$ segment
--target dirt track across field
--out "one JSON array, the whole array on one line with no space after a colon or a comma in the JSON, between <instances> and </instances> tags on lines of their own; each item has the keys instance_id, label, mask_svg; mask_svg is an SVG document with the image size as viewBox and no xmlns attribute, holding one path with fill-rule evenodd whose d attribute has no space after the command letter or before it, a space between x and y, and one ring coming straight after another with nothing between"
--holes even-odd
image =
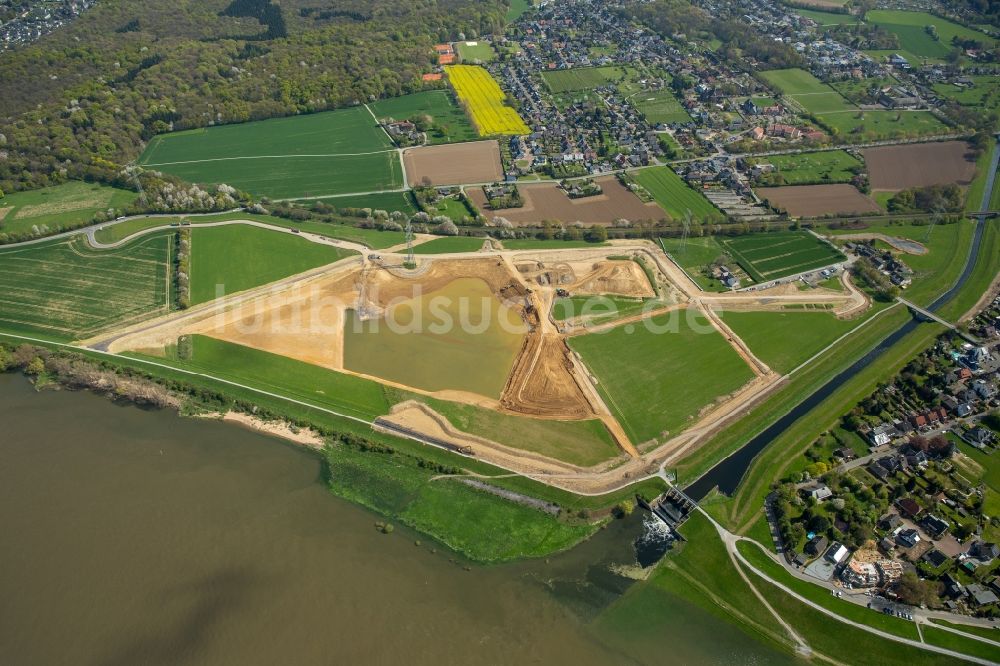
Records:
<instances>
[{"instance_id":1,"label":"dirt track across field","mask_svg":"<svg viewBox=\"0 0 1000 666\"><path fill-rule=\"evenodd\" d=\"M863 151L872 190L887 191L897 191L914 187L953 183L967 187L973 180L976 170L975 158L970 156L970 145L962 141L948 141L931 143L887 146L868 149Z\"/></svg>"},{"instance_id":2,"label":"dirt track across field","mask_svg":"<svg viewBox=\"0 0 1000 666\"><path fill-rule=\"evenodd\" d=\"M776 206L787 211L792 217L817 217L829 214L849 215L882 211L877 203L857 190L854 186L847 184L830 184L826 185L809 185L760 188L756 190L758 196Z\"/></svg>"},{"instance_id":3,"label":"dirt track across field","mask_svg":"<svg viewBox=\"0 0 1000 666\"><path fill-rule=\"evenodd\" d=\"M567 224L575 223L609 225L619 218L631 221L648 220L656 221L667 217L662 209L654 203L644 203L614 177L595 178L602 188L603 194L571 200L555 183L531 184L521 184L517 185L525 205L519 208L492 210L487 207L487 199L481 187L470 187L466 191L471 200L487 218L502 217L517 225L534 225L546 220L558 221Z\"/></svg>"},{"instance_id":4,"label":"dirt track across field","mask_svg":"<svg viewBox=\"0 0 1000 666\"><path fill-rule=\"evenodd\" d=\"M455 185L463 183L500 181L503 177L499 147L495 140L420 147L406 149L403 153L403 159L410 186L430 185L435 186Z\"/></svg>"}]
</instances>

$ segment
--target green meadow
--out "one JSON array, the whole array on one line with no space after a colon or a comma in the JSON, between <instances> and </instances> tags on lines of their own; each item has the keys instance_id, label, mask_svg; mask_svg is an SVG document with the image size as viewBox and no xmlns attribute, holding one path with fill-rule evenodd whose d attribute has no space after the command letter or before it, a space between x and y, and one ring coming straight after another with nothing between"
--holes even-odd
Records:
<instances>
[{"instance_id":1,"label":"green meadow","mask_svg":"<svg viewBox=\"0 0 1000 666\"><path fill-rule=\"evenodd\" d=\"M190 278L191 302L195 304L210 301L221 295L227 295L269 283L320 266L338 261L352 252L308 241L291 233L284 233L243 225L207 228L191 227L191 273Z\"/></svg>"},{"instance_id":2,"label":"green meadow","mask_svg":"<svg viewBox=\"0 0 1000 666\"><path fill-rule=\"evenodd\" d=\"M199 183L225 183L255 195L276 198L303 198L346 193L390 190L402 187L402 168L397 154L385 132L379 126L366 106L349 109L198 129L155 136L139 160L140 165Z\"/></svg>"},{"instance_id":3,"label":"green meadow","mask_svg":"<svg viewBox=\"0 0 1000 666\"><path fill-rule=\"evenodd\" d=\"M572 337L570 344L598 380L598 390L633 442L640 443L680 433L701 410L719 397L733 392L753 378L753 372L725 339L695 310L679 310L652 318L648 324L626 324L605 332Z\"/></svg>"},{"instance_id":4,"label":"green meadow","mask_svg":"<svg viewBox=\"0 0 1000 666\"><path fill-rule=\"evenodd\" d=\"M865 15L865 22L877 25L897 35L902 49L918 56L934 60L944 59L952 49L951 43L953 38L970 39L992 45L994 40L982 33L928 13L898 10L872 10ZM931 36L926 29L927 25L935 27L938 39Z\"/></svg>"},{"instance_id":5,"label":"green meadow","mask_svg":"<svg viewBox=\"0 0 1000 666\"><path fill-rule=\"evenodd\" d=\"M602 67L587 67L546 71L542 73L542 77L552 93L556 94L571 91L592 89L623 78L625 72L621 67L606 66Z\"/></svg>"},{"instance_id":6,"label":"green meadow","mask_svg":"<svg viewBox=\"0 0 1000 666\"><path fill-rule=\"evenodd\" d=\"M701 194L690 187L668 167L652 167L631 172L635 181L649 192L660 207L675 220L682 220L689 210L695 219L717 219L722 217L719 210Z\"/></svg>"},{"instance_id":7,"label":"green meadow","mask_svg":"<svg viewBox=\"0 0 1000 666\"><path fill-rule=\"evenodd\" d=\"M823 183L835 183L850 182L858 170L863 170L863 162L845 151L837 150L772 156L758 160L758 163L771 163L781 176L784 184L791 185Z\"/></svg>"},{"instance_id":8,"label":"green meadow","mask_svg":"<svg viewBox=\"0 0 1000 666\"><path fill-rule=\"evenodd\" d=\"M97 212L113 208L120 212L137 197L136 193L101 184L78 181L70 181L63 184L28 191L9 193L0 199L0 234L33 234L37 231L55 232L63 229L79 227L89 223Z\"/></svg>"},{"instance_id":9,"label":"green meadow","mask_svg":"<svg viewBox=\"0 0 1000 666\"><path fill-rule=\"evenodd\" d=\"M392 118L398 120L408 119L417 116L426 115L431 117L435 128L427 133L428 143L432 145L446 143L477 140L479 136L465 113L457 104L449 91L439 90L431 90L393 98L382 99L369 105L376 117L380 119Z\"/></svg>"}]
</instances>

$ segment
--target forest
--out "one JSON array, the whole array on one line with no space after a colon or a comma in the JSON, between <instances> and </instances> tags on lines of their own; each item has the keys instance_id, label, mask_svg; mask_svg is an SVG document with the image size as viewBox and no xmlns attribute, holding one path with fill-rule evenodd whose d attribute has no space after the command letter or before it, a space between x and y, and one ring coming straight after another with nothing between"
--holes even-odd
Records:
<instances>
[{"instance_id":1,"label":"forest","mask_svg":"<svg viewBox=\"0 0 1000 666\"><path fill-rule=\"evenodd\" d=\"M433 43L500 30L506 20L507 0L420 0L404 3L393 0L285 0L280 5L267 0L184 0L155 4L138 0L105 0L64 28L29 46L9 52L0 61L0 190L10 192L56 184L73 177L112 182L122 166L136 159L149 137L164 132L334 109L424 89L420 76L434 65Z\"/></svg>"}]
</instances>

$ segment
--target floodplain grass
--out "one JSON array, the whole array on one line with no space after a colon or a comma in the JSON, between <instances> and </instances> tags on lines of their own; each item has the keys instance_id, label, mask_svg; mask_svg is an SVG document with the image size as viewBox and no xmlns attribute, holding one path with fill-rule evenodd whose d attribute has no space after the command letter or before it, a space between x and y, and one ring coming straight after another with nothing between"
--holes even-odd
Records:
<instances>
[{"instance_id":1,"label":"floodplain grass","mask_svg":"<svg viewBox=\"0 0 1000 666\"><path fill-rule=\"evenodd\" d=\"M865 16L865 23L877 25L898 36L901 48L921 57L938 60L946 58L951 50L952 38L970 39L982 42L991 47L996 41L985 34L929 13L900 10L871 10ZM937 41L924 29L928 26L934 26L939 37Z\"/></svg>"},{"instance_id":2,"label":"floodplain grass","mask_svg":"<svg viewBox=\"0 0 1000 666\"><path fill-rule=\"evenodd\" d=\"M506 95L488 71L479 66L465 65L453 65L444 67L447 76L459 99L466 104L473 123L477 128L480 136L503 135L518 135L527 134L531 131L518 114L516 110L505 104Z\"/></svg>"},{"instance_id":3,"label":"floodplain grass","mask_svg":"<svg viewBox=\"0 0 1000 666\"><path fill-rule=\"evenodd\" d=\"M6 233L15 234L31 233L36 228L55 232L84 225L92 220L97 212L113 208L119 211L132 203L137 196L134 192L96 183L70 181L62 184L29 191L7 193L0 201L0 236Z\"/></svg>"},{"instance_id":4,"label":"floodplain grass","mask_svg":"<svg viewBox=\"0 0 1000 666\"><path fill-rule=\"evenodd\" d=\"M139 160L140 165L199 183L224 183L256 195L280 199L396 189L402 187L402 167L392 143L365 106L342 110L191 130L154 136Z\"/></svg>"},{"instance_id":5,"label":"floodplain grass","mask_svg":"<svg viewBox=\"0 0 1000 666\"><path fill-rule=\"evenodd\" d=\"M661 208L675 220L683 220L689 210L695 219L704 220L715 220L723 218L721 212L704 196L687 185L673 170L665 166L658 166L638 170L631 173L637 183L647 190Z\"/></svg>"},{"instance_id":6,"label":"floodplain grass","mask_svg":"<svg viewBox=\"0 0 1000 666\"><path fill-rule=\"evenodd\" d=\"M777 155L760 159L757 163L771 163L783 177L785 185L791 185L850 182L859 170L863 170L864 162L843 150L835 150L789 155Z\"/></svg>"},{"instance_id":7,"label":"floodplain grass","mask_svg":"<svg viewBox=\"0 0 1000 666\"><path fill-rule=\"evenodd\" d=\"M789 232L769 232L719 239L720 244L756 282L764 282L824 267L844 260L845 256L827 243L806 232L787 231Z\"/></svg>"},{"instance_id":8,"label":"floodplain grass","mask_svg":"<svg viewBox=\"0 0 1000 666\"><path fill-rule=\"evenodd\" d=\"M786 374L825 348L860 323L859 319L845 320L828 313L811 311L785 312L754 312L724 311L719 314L723 320L749 347L753 353L776 372Z\"/></svg>"},{"instance_id":9,"label":"floodplain grass","mask_svg":"<svg viewBox=\"0 0 1000 666\"><path fill-rule=\"evenodd\" d=\"M791 654L793 645L744 581L730 559L715 529L705 517L696 512L679 529L685 541L678 541L647 579L636 583L597 618L595 626L600 636L618 647L623 653L643 663L659 663L663 658L664 628L679 625L692 635L699 635L702 624L709 627L701 639L711 644L720 640L719 663L747 660L756 663L751 656L754 647L761 643L789 654L787 663L794 663ZM776 654L761 654L761 663L773 664ZM692 662L703 660L705 652L702 645L702 653L691 655ZM671 657L685 664L684 657L671 652ZM722 635L716 634L723 626L727 629ZM730 631L735 626L740 632Z\"/></svg>"},{"instance_id":10,"label":"floodplain grass","mask_svg":"<svg viewBox=\"0 0 1000 666\"><path fill-rule=\"evenodd\" d=\"M604 66L600 67L585 67L544 71L541 75L552 94L583 90L589 90L624 78L627 74L623 68L614 66Z\"/></svg>"},{"instance_id":11,"label":"floodplain grass","mask_svg":"<svg viewBox=\"0 0 1000 666\"><path fill-rule=\"evenodd\" d=\"M191 271L190 280L191 300L193 304L203 303L216 298L273 282L307 270L335 262L355 253L350 251L310 242L291 233L286 234L251 226L233 225L207 228L191 227Z\"/></svg>"},{"instance_id":12,"label":"floodplain grass","mask_svg":"<svg viewBox=\"0 0 1000 666\"><path fill-rule=\"evenodd\" d=\"M648 320L657 330L642 324L619 326L608 332L572 337L569 341L570 347L580 354L585 364L596 377L599 392L634 443L646 442L668 434L675 435L684 429L702 409L720 397L737 390L753 378L753 372L732 347L701 314L693 310L677 310Z\"/></svg>"},{"instance_id":13,"label":"floodplain grass","mask_svg":"<svg viewBox=\"0 0 1000 666\"><path fill-rule=\"evenodd\" d=\"M180 367L196 369L220 378L277 393L369 421L388 413L390 405L383 386L375 381L337 372L276 354L200 335L192 335L193 350L190 359L176 362Z\"/></svg>"},{"instance_id":14,"label":"floodplain grass","mask_svg":"<svg viewBox=\"0 0 1000 666\"><path fill-rule=\"evenodd\" d=\"M631 98L633 105L646 119L651 124L655 125L659 124L686 123L691 122L691 118L671 91L652 91L648 93L640 92Z\"/></svg>"},{"instance_id":15,"label":"floodplain grass","mask_svg":"<svg viewBox=\"0 0 1000 666\"><path fill-rule=\"evenodd\" d=\"M503 240L502 243L505 249L510 250L556 249L572 249L610 246L605 242L592 242L584 240L542 239L527 238L525 239L519 239Z\"/></svg>"},{"instance_id":16,"label":"floodplain grass","mask_svg":"<svg viewBox=\"0 0 1000 666\"><path fill-rule=\"evenodd\" d=\"M758 590L778 614L796 630L813 649L823 654L846 660L845 650L849 650L851 657L859 663L885 664L894 666L941 665L953 664L954 660L949 657L885 639L845 623L839 622L803 603L759 577L745 566L745 571Z\"/></svg>"},{"instance_id":17,"label":"floodplain grass","mask_svg":"<svg viewBox=\"0 0 1000 666\"><path fill-rule=\"evenodd\" d=\"M401 392L401 399L413 399L426 404L443 416L458 429L515 448L522 449L581 466L592 466L618 457L621 453L604 424L598 419L582 421L561 421L508 414L472 405L441 400L420 395Z\"/></svg>"},{"instance_id":18,"label":"floodplain grass","mask_svg":"<svg viewBox=\"0 0 1000 666\"><path fill-rule=\"evenodd\" d=\"M398 121L424 115L430 116L437 129L427 132L428 145L477 140L478 134L463 111L454 100L451 94L444 90L430 90L393 98L382 99L368 105L376 117L382 120L390 117Z\"/></svg>"},{"instance_id":19,"label":"floodplain grass","mask_svg":"<svg viewBox=\"0 0 1000 666\"><path fill-rule=\"evenodd\" d=\"M499 498L450 478L430 479L441 474L436 470L419 466L418 461L405 456L360 451L342 445L329 448L325 454L329 471L329 487L334 494L363 505L428 535L471 560L484 563L493 563L547 555L568 548L589 536L598 528L596 524L570 524L546 513Z\"/></svg>"},{"instance_id":20,"label":"floodplain grass","mask_svg":"<svg viewBox=\"0 0 1000 666\"><path fill-rule=\"evenodd\" d=\"M0 282L4 287L0 300L0 326L18 331L39 332L62 340L89 337L114 325L128 323L169 310L173 235L165 232L140 239L123 247L111 250L93 250L81 236L17 248L0 249Z\"/></svg>"},{"instance_id":21,"label":"floodplain grass","mask_svg":"<svg viewBox=\"0 0 1000 666\"><path fill-rule=\"evenodd\" d=\"M921 629L924 642L929 644L948 649L967 655L996 662L1000 653L1000 647L982 642L972 638L965 637L925 624ZM993 637L992 640L997 641L1000 637Z\"/></svg>"}]
</instances>

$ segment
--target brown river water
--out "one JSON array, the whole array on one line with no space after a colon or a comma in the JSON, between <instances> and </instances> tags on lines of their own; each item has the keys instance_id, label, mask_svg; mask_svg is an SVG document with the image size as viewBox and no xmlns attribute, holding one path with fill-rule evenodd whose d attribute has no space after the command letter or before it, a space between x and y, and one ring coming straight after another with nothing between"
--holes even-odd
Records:
<instances>
[{"instance_id":1,"label":"brown river water","mask_svg":"<svg viewBox=\"0 0 1000 666\"><path fill-rule=\"evenodd\" d=\"M0 664L342 664L487 664L766 663L785 660L717 619L677 599L677 619L636 639L637 647L608 647L597 639L593 619L628 586L606 569L608 552L621 560L642 524L622 520L583 545L548 561L469 569L402 528L387 536L374 530L375 515L330 495L322 484L320 463L314 456L276 440L226 424L179 418L171 413L120 406L92 394L34 390L22 377L0 376Z\"/></svg>"}]
</instances>

